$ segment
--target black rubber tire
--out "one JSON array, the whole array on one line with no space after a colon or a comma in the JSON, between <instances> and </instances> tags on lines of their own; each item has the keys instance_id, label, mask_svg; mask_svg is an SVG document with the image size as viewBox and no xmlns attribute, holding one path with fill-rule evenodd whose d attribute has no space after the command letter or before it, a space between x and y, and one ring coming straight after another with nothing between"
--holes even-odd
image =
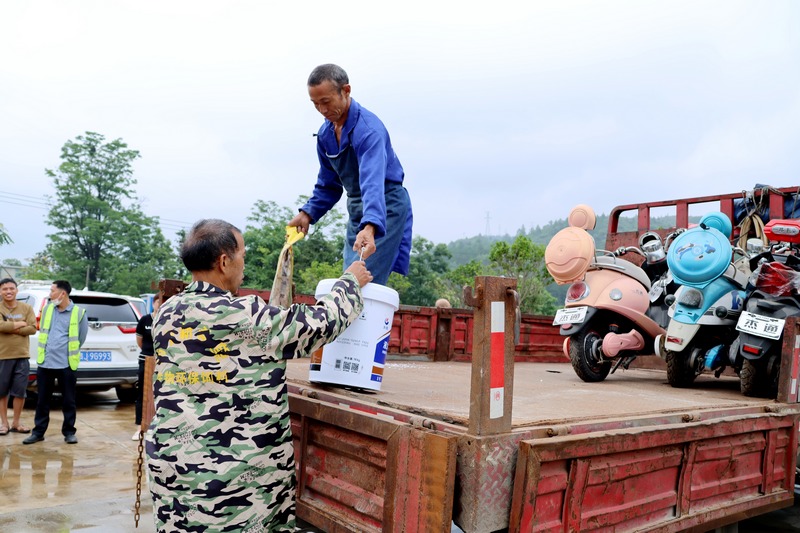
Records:
<instances>
[{"instance_id":1,"label":"black rubber tire","mask_svg":"<svg viewBox=\"0 0 800 533\"><path fill-rule=\"evenodd\" d=\"M115 387L116 394L118 398L121 403L135 403L137 395L137 391L136 388L124 388L120 386Z\"/></svg>"},{"instance_id":2,"label":"black rubber tire","mask_svg":"<svg viewBox=\"0 0 800 533\"><path fill-rule=\"evenodd\" d=\"M742 394L749 397L763 397L765 398L777 396L777 379L768 375L767 368L767 364L765 360L752 361L745 359L743 362L740 374L740 389Z\"/></svg>"},{"instance_id":3,"label":"black rubber tire","mask_svg":"<svg viewBox=\"0 0 800 533\"><path fill-rule=\"evenodd\" d=\"M680 352L667 351L666 355L667 373L668 381L671 386L675 388L683 388L690 387L693 383L696 377L696 372L689 364L689 353L692 351L688 348Z\"/></svg>"},{"instance_id":4,"label":"black rubber tire","mask_svg":"<svg viewBox=\"0 0 800 533\"><path fill-rule=\"evenodd\" d=\"M572 366L579 378L586 382L601 382L607 377L611 369L611 361L601 362L591 355L591 347L596 340L600 340L604 337L599 333L598 329L591 324L589 324L581 331L570 338L569 347L569 353Z\"/></svg>"}]
</instances>

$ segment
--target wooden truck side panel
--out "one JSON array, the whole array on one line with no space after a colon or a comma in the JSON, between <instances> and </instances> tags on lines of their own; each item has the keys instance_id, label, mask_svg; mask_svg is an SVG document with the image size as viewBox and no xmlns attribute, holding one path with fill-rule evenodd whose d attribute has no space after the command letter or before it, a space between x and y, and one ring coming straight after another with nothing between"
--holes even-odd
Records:
<instances>
[{"instance_id":1,"label":"wooden truck side panel","mask_svg":"<svg viewBox=\"0 0 800 533\"><path fill-rule=\"evenodd\" d=\"M456 438L385 416L334 404L290 392L289 398L298 477L297 498L297 515L330 533L347 532L402 532L448 531L451 524L455 476Z\"/></svg>"},{"instance_id":2,"label":"wooden truck side panel","mask_svg":"<svg viewBox=\"0 0 800 533\"><path fill-rule=\"evenodd\" d=\"M470 361L473 353L473 340L474 318L472 309L441 309L407 306L403 306L395 312L389 346L390 359L426 360L431 361ZM562 351L563 338L559 333L559 328L552 325L553 318L548 316L535 315L521 315L519 340L515 347L515 360L522 362L568 362Z\"/></svg>"},{"instance_id":3,"label":"wooden truck side panel","mask_svg":"<svg viewBox=\"0 0 800 533\"><path fill-rule=\"evenodd\" d=\"M682 531L702 524L707 531L715 520L733 521L736 514L755 507L765 510L790 505L793 500L796 413L772 414L742 415L711 421L599 432L574 436L527 440L520 443L510 521L510 531L521 532L617 531L642 528L648 531Z\"/></svg>"}]
</instances>

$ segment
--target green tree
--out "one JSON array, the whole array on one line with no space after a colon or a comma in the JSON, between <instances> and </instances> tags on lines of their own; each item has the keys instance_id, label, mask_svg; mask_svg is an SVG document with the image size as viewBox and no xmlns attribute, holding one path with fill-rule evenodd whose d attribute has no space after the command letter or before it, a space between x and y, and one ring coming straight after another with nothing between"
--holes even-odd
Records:
<instances>
[{"instance_id":1,"label":"green tree","mask_svg":"<svg viewBox=\"0 0 800 533\"><path fill-rule=\"evenodd\" d=\"M186 279L187 273L178 256L157 225L148 222L148 218L140 213L131 212L131 216L121 228L117 236L122 246L115 245L118 254L113 261L108 261L106 270L108 282L106 291L117 293L136 295L154 290L160 278ZM129 265L137 265L132 270Z\"/></svg>"},{"instance_id":2,"label":"green tree","mask_svg":"<svg viewBox=\"0 0 800 533\"><path fill-rule=\"evenodd\" d=\"M28 266L21 271L20 275L21 279L38 280L51 280L56 279L55 271L56 267L51 257L45 252L38 252L34 257L29 260Z\"/></svg>"},{"instance_id":3,"label":"green tree","mask_svg":"<svg viewBox=\"0 0 800 533\"><path fill-rule=\"evenodd\" d=\"M0 225L0 245L9 244L11 244L13 241L5 228L1 222Z\"/></svg>"},{"instance_id":4,"label":"green tree","mask_svg":"<svg viewBox=\"0 0 800 533\"><path fill-rule=\"evenodd\" d=\"M273 201L257 200L247 220L253 223L247 225L243 235L247 252L245 263L245 286L260 289L269 289L272 285L279 257L285 241L286 225L296 211L279 205ZM319 279L341 276L342 270L342 248L344 240L344 215L337 209L333 209L313 225L305 239L294 245L294 280L297 293L313 294ZM300 196L295 204L302 205L307 201L307 196Z\"/></svg>"},{"instance_id":5,"label":"green tree","mask_svg":"<svg viewBox=\"0 0 800 533\"><path fill-rule=\"evenodd\" d=\"M149 291L152 282L164 277L175 277L178 266L174 252L158 226L158 219L144 214L134 193L133 161L140 157L139 151L130 149L120 138L107 143L101 133L87 132L64 144L61 155L62 163L56 170L46 170L47 175L53 178L56 195L46 221L57 230L52 234L46 251L56 265L55 273L79 287L86 285L93 290L112 290L132 294Z\"/></svg>"},{"instance_id":6,"label":"green tree","mask_svg":"<svg viewBox=\"0 0 800 533\"><path fill-rule=\"evenodd\" d=\"M461 265L449 271L443 277L444 285L441 296L449 301L453 307L465 307L463 296L464 286L474 287L474 283L475 277L486 275L488 270L487 266L477 260L473 259L467 263Z\"/></svg>"},{"instance_id":7,"label":"green tree","mask_svg":"<svg viewBox=\"0 0 800 533\"><path fill-rule=\"evenodd\" d=\"M343 259L340 259L334 263L314 261L310 266L298 271L298 275L295 277L296 293L301 294L315 294L317 285L321 279L329 279L341 277L343 270Z\"/></svg>"},{"instance_id":8,"label":"green tree","mask_svg":"<svg viewBox=\"0 0 800 533\"><path fill-rule=\"evenodd\" d=\"M408 305L433 306L436 300L441 297L445 287L443 277L449 270L448 264L451 256L445 244L435 244L421 236L413 237L409 271L405 279L395 274L391 274L388 285L398 291L401 303Z\"/></svg>"},{"instance_id":9,"label":"green tree","mask_svg":"<svg viewBox=\"0 0 800 533\"><path fill-rule=\"evenodd\" d=\"M291 212L288 208L279 206L273 201L258 200L253 206L252 211L247 220L254 223L246 226L243 236L246 248L244 286L260 289L268 290L272 285L280 252L285 240L285 224L291 217Z\"/></svg>"},{"instance_id":10,"label":"green tree","mask_svg":"<svg viewBox=\"0 0 800 533\"><path fill-rule=\"evenodd\" d=\"M501 241L494 244L490 253L490 268L495 274L517 278L517 288L520 298L520 307L523 312L548 315L553 313L556 307L556 300L545 288L553 281L546 269L544 261L545 246L533 243L530 239L523 235L518 235L511 244Z\"/></svg>"}]
</instances>

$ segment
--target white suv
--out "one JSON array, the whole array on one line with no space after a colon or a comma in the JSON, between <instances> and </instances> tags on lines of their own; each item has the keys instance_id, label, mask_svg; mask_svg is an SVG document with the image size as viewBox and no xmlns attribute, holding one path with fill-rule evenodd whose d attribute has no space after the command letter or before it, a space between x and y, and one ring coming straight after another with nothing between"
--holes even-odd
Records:
<instances>
[{"instance_id":1,"label":"white suv","mask_svg":"<svg viewBox=\"0 0 800 533\"><path fill-rule=\"evenodd\" d=\"M139 314L127 296L101 292L73 290L69 296L74 303L86 310L89 328L86 339L80 350L80 363L76 374L78 387L88 390L107 390L114 387L121 402L132 402L135 398L135 385L138 379L138 359L139 351L135 334ZM38 328L42 310L49 299L50 285L35 285L22 282L18 288L17 300L28 304L34 309ZM35 391L38 347L38 331L30 340L30 363L29 390Z\"/></svg>"}]
</instances>

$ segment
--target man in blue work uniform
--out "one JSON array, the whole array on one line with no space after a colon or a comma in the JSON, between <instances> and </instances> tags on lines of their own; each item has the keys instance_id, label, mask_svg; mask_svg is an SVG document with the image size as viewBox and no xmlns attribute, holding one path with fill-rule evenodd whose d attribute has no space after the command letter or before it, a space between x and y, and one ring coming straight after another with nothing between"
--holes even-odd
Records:
<instances>
[{"instance_id":1,"label":"man in blue work uniform","mask_svg":"<svg viewBox=\"0 0 800 533\"><path fill-rule=\"evenodd\" d=\"M23 444L31 444L43 440L49 425L50 413L50 404L57 380L61 389L63 418L62 431L66 443L73 444L78 442L76 434L76 373L80 358L80 347L85 341L88 330L88 320L84 309L77 306L69 298L72 288L67 280L55 280L51 287L48 304L43 309L41 315L37 364L37 387L38 397L33 429L30 436L23 440Z\"/></svg>"},{"instance_id":2,"label":"man in blue work uniform","mask_svg":"<svg viewBox=\"0 0 800 533\"><path fill-rule=\"evenodd\" d=\"M337 203L343 192L347 191L347 209L349 217L344 248L344 269L362 256L373 277L373 282L385 285L392 270L406 276L408 272L412 233L412 211L408 192L403 186L404 172L391 144L388 132L378 117L360 105L350 96L351 88L346 72L338 65L326 64L314 68L308 80L309 95L316 108L326 119L317 136L317 152L320 163L320 170L312 196L289 223L304 233Z\"/></svg>"}]
</instances>

